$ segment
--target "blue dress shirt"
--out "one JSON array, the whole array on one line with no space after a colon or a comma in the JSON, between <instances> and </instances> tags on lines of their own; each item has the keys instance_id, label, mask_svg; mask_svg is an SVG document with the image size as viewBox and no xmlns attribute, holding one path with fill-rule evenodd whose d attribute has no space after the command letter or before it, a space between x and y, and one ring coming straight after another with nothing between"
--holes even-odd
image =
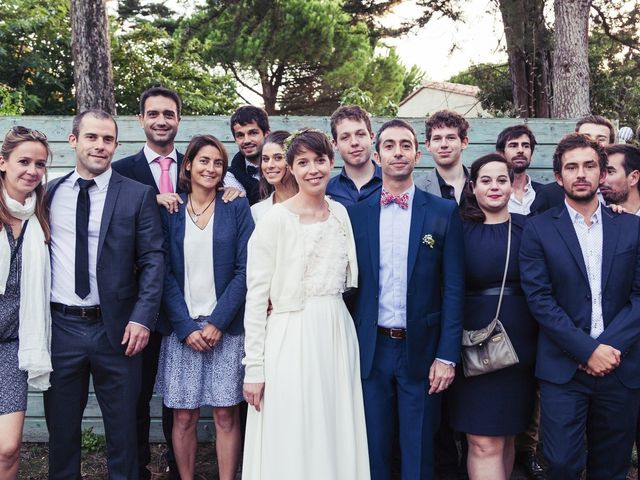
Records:
<instances>
[{"instance_id":1,"label":"blue dress shirt","mask_svg":"<svg viewBox=\"0 0 640 480\"><path fill-rule=\"evenodd\" d=\"M380 190L382 186L382 175L380 166L374 164L375 168L374 174L371 179L358 190L353 181L347 175L343 166L340 173L331 178L327 186L326 194L332 199L347 207L366 199Z\"/></svg>"}]
</instances>

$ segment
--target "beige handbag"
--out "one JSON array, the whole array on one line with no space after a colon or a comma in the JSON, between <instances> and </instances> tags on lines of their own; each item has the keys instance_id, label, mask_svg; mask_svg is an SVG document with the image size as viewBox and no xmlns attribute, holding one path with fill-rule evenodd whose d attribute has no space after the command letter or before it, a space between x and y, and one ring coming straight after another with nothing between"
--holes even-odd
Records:
<instances>
[{"instance_id":1,"label":"beige handbag","mask_svg":"<svg viewBox=\"0 0 640 480\"><path fill-rule=\"evenodd\" d=\"M507 250L505 266L499 300L495 317L489 325L479 330L463 330L462 339L462 364L465 377L477 376L499 370L517 364L519 360L514 348L499 318L509 263L511 243L511 216L509 218Z\"/></svg>"}]
</instances>

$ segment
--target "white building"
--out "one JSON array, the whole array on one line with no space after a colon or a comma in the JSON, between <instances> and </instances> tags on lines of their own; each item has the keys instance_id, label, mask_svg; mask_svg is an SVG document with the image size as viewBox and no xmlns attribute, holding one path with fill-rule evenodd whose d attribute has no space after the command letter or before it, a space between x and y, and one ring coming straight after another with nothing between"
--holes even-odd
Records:
<instances>
[{"instance_id":1,"label":"white building","mask_svg":"<svg viewBox=\"0 0 640 480\"><path fill-rule=\"evenodd\" d=\"M399 103L398 117L425 117L429 116L437 111L445 109L454 111L464 116L473 118L482 117L493 117L483 109L477 96L480 88L476 86L445 82L427 81Z\"/></svg>"}]
</instances>

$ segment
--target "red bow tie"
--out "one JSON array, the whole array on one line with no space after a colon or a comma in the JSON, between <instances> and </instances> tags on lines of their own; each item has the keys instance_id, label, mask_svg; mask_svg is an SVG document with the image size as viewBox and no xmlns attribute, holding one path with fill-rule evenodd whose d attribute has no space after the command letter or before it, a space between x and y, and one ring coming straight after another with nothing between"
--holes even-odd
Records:
<instances>
[{"instance_id":1,"label":"red bow tie","mask_svg":"<svg viewBox=\"0 0 640 480\"><path fill-rule=\"evenodd\" d=\"M393 203L395 203L401 208L405 210L408 209L408 203L409 197L408 193L404 193L401 195L394 195L384 190L382 190L380 203L383 207Z\"/></svg>"}]
</instances>

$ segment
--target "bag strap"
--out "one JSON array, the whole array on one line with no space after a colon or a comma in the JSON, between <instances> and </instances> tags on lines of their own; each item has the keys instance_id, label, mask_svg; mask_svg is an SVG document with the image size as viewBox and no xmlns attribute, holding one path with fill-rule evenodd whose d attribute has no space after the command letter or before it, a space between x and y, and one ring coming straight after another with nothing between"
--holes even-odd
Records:
<instances>
[{"instance_id":1,"label":"bag strap","mask_svg":"<svg viewBox=\"0 0 640 480\"><path fill-rule=\"evenodd\" d=\"M507 244L507 248L505 265L500 294L496 313L495 318L498 319L499 317L503 296L507 275L509 263L510 256L511 242L511 215L509 215L508 237Z\"/></svg>"},{"instance_id":2,"label":"bag strap","mask_svg":"<svg viewBox=\"0 0 640 480\"><path fill-rule=\"evenodd\" d=\"M10 266L12 265L23 242L25 233L27 226L29 220L26 220L22 227L21 232L16 242L15 248L11 256L10 261Z\"/></svg>"}]
</instances>

